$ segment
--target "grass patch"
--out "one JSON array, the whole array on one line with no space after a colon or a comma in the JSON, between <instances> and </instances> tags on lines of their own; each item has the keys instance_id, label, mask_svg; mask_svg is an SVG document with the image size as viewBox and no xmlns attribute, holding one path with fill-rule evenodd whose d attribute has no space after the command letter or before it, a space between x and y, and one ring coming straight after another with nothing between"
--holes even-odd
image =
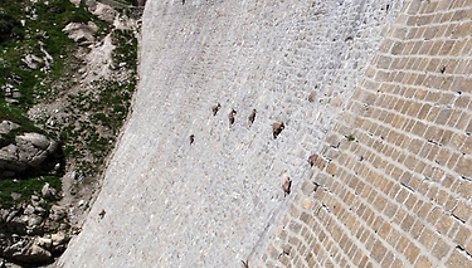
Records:
<instances>
[{"instance_id":1,"label":"grass patch","mask_svg":"<svg viewBox=\"0 0 472 268\"><path fill-rule=\"evenodd\" d=\"M25 180L5 179L0 179L0 207L9 207L22 202L26 201L30 199L31 195L41 195L41 190L45 183L49 183L51 187L55 188L58 191L60 191L62 186L61 180L59 177L51 176L40 176L42 177L33 178ZM17 193L22 195L18 200L13 200L11 193Z\"/></svg>"},{"instance_id":2,"label":"grass patch","mask_svg":"<svg viewBox=\"0 0 472 268\"><path fill-rule=\"evenodd\" d=\"M34 132L42 134L45 134L45 132L34 125L29 119L24 116L22 111L16 107L12 107L3 101L5 100L0 99L0 122L7 120L15 123L19 125L19 128L15 129L11 131L5 135L0 135L0 148L14 142L16 136L28 132Z\"/></svg>"},{"instance_id":3,"label":"grass patch","mask_svg":"<svg viewBox=\"0 0 472 268\"><path fill-rule=\"evenodd\" d=\"M75 109L82 111L80 112L90 114L89 120L78 121L77 124L65 127L61 131L59 135L64 147L65 154L69 157L78 160L79 169L83 175L88 176L96 175L113 146L117 136L127 116L131 102L132 95L136 86L136 78L134 75L129 80L122 82L111 80L102 81L95 85L96 89L94 93L99 92L97 96L78 94L69 96L69 101Z\"/></svg>"},{"instance_id":4,"label":"grass patch","mask_svg":"<svg viewBox=\"0 0 472 268\"><path fill-rule=\"evenodd\" d=\"M112 32L112 43L116 46L113 52L113 68L118 68L123 65L132 70L136 70L137 60L137 41L132 30L125 30L117 29Z\"/></svg>"},{"instance_id":5,"label":"grass patch","mask_svg":"<svg viewBox=\"0 0 472 268\"><path fill-rule=\"evenodd\" d=\"M17 104L6 104L4 91L0 92L0 120L9 120L19 124L21 128L4 137L0 137L0 145L10 143L19 132L33 132L46 133L35 126L24 114L33 104L55 99L62 89L72 87L74 83L71 77L80 67L83 62L72 54L80 48L61 31L70 22L85 22L93 21L99 28L96 35L100 37L110 32L112 26L106 22L99 20L87 11L83 4L76 7L68 1L60 0L39 0L35 3L29 0L10 1L0 0L0 81L0 86L9 84L18 89L22 96ZM112 33L112 41L114 45L112 68L129 77L125 81L107 80L96 82L93 92L79 93L68 96L67 101L70 105L67 109L68 123L61 128L48 130L50 136L55 136L63 142L63 149L67 159L71 161L79 173L85 177L97 177L105 159L113 147L117 136L127 116L136 84L137 66L137 40L132 30L121 30L115 29ZM0 181L0 205L12 202L10 192L26 193L27 199L35 191L39 191L49 177L40 177L29 180L15 180L9 179ZM45 57L45 50L53 59L49 69L39 62L37 69L31 70L22 61L26 55L34 55L41 58ZM45 123L46 119L42 118L36 123ZM123 0L127 5L133 1ZM82 117L86 113L89 117Z\"/></svg>"},{"instance_id":6,"label":"grass patch","mask_svg":"<svg viewBox=\"0 0 472 268\"><path fill-rule=\"evenodd\" d=\"M121 69L126 70L128 78L123 81L111 79L95 82L93 92L80 93L68 96L68 101L71 105L72 114L83 114L85 113L91 115L86 119L74 119L78 123L62 128L59 134L60 140L63 142L65 154L69 157L77 160L78 169L85 176L95 176L99 171L106 157L110 152L114 145L117 136L128 114L131 101L137 82L137 40L132 30L125 30L118 29L112 31L112 41L115 46L112 57L113 59L112 68L116 70Z\"/></svg>"},{"instance_id":7,"label":"grass patch","mask_svg":"<svg viewBox=\"0 0 472 268\"><path fill-rule=\"evenodd\" d=\"M0 99L0 122L4 120L8 120L13 122L19 124L24 131L38 132L42 131L34 125L24 114L22 110L17 107L12 106L7 104L3 99Z\"/></svg>"},{"instance_id":8,"label":"grass patch","mask_svg":"<svg viewBox=\"0 0 472 268\"><path fill-rule=\"evenodd\" d=\"M70 75L76 72L75 67L81 65L81 61L74 58L73 53L78 49L78 45L67 37L62 31L65 26L72 22L86 23L90 21L94 22L99 28L97 35L103 35L109 31L110 24L100 20L88 12L83 4L76 8L70 1L58 0L40 0L36 1L24 0L11 1L7 0L0 0L0 88L8 83L18 90L21 95L17 103L6 103L6 92L0 89L0 121L7 120L17 123L20 127L0 137L0 147L14 142L15 136L27 132L34 132L46 134L46 132L37 127L26 117L26 111L36 103L55 98L58 94L54 90L70 86ZM22 195L20 203L24 198L28 199L35 192L40 191L44 183L48 182L60 191L60 178L43 176L30 179L0 179L0 206L7 206L14 203L10 192L16 192ZM52 59L49 68L45 68L47 64L39 62L36 69L30 69L22 61L26 55L33 55L43 59L50 55Z\"/></svg>"},{"instance_id":9,"label":"grass patch","mask_svg":"<svg viewBox=\"0 0 472 268\"><path fill-rule=\"evenodd\" d=\"M84 22L93 21L101 28L107 28L106 23L96 18L86 10L85 6L76 7L68 1L58 0L40 1L33 3L28 0L11 1L5 0L0 0L0 27L5 28L0 48L0 85L9 83L19 89L22 96L18 105L20 109L25 110L35 103L36 99L46 96L54 81L63 76L65 72L65 62L70 54L78 46L61 31L69 22ZM37 69L33 70L26 67L22 60L27 55L34 55L42 58L46 56L42 50L43 49L54 59L49 69L45 68L45 64L39 63ZM2 23L1 17L6 22ZM24 21L24 27L20 22Z\"/></svg>"}]
</instances>

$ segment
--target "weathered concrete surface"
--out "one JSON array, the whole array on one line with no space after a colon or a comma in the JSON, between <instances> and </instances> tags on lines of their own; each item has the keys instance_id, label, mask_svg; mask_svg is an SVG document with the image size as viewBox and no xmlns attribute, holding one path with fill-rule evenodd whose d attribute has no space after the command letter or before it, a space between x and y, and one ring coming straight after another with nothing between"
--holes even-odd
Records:
<instances>
[{"instance_id":1,"label":"weathered concrete surface","mask_svg":"<svg viewBox=\"0 0 472 268\"><path fill-rule=\"evenodd\" d=\"M322 141L333 124L334 119L362 76L366 64L376 50L381 39L381 31L395 15L402 1L357 0L349 1L190 1L148 1L144 16L142 48L141 79L133 114L125 129L121 142L108 168L102 191L92 209L81 234L70 245L59 263L65 267L159 267L240 267L240 260L250 257L265 244L271 224L288 209L287 202L294 194L285 197L280 184L284 173L292 178L294 191L300 188L302 179L310 174L307 157L320 150ZM277 139L273 138L271 125L275 122L284 122L285 128ZM247 119L253 109L257 110L254 124L248 128ZM231 109L236 110L235 123L230 128L228 118ZM219 113L213 117L212 107L218 103L222 104ZM195 141L190 145L189 138L193 133Z\"/></svg>"}]
</instances>

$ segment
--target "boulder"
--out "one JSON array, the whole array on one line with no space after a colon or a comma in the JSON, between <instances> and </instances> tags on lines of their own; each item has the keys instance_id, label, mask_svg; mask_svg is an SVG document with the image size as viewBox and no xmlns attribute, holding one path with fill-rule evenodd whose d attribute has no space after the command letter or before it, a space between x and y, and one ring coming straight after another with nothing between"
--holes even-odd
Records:
<instances>
[{"instance_id":1,"label":"boulder","mask_svg":"<svg viewBox=\"0 0 472 268\"><path fill-rule=\"evenodd\" d=\"M93 15L97 16L100 19L109 22L113 22L117 14L117 12L111 7L102 3L94 1L89 1L88 5L89 9Z\"/></svg>"},{"instance_id":2,"label":"boulder","mask_svg":"<svg viewBox=\"0 0 472 268\"><path fill-rule=\"evenodd\" d=\"M47 211L45 209L40 206L35 206L34 208L35 214L43 216L45 215Z\"/></svg>"},{"instance_id":3,"label":"boulder","mask_svg":"<svg viewBox=\"0 0 472 268\"><path fill-rule=\"evenodd\" d=\"M81 0L71 0L69 1L77 7L79 7L81 2Z\"/></svg>"},{"instance_id":4,"label":"boulder","mask_svg":"<svg viewBox=\"0 0 472 268\"><path fill-rule=\"evenodd\" d=\"M49 217L52 221L57 222L61 221L62 220L67 217L67 212L66 208L57 205L53 205L50 210Z\"/></svg>"},{"instance_id":5,"label":"boulder","mask_svg":"<svg viewBox=\"0 0 472 268\"><path fill-rule=\"evenodd\" d=\"M30 143L35 147L46 151L51 144L51 141L45 136L41 134L35 133L25 133L22 135L17 137L16 140L17 144L19 143L23 143L27 144Z\"/></svg>"},{"instance_id":6,"label":"boulder","mask_svg":"<svg viewBox=\"0 0 472 268\"><path fill-rule=\"evenodd\" d=\"M15 129L19 128L21 126L17 124L10 121L5 120L0 123L0 135L8 134L10 132Z\"/></svg>"},{"instance_id":7,"label":"boulder","mask_svg":"<svg viewBox=\"0 0 472 268\"><path fill-rule=\"evenodd\" d=\"M82 45L86 45L91 44L95 41L95 39L94 35L98 28L94 24L90 24L78 23L72 22L65 26L62 31L67 34L69 38Z\"/></svg>"},{"instance_id":8,"label":"boulder","mask_svg":"<svg viewBox=\"0 0 472 268\"><path fill-rule=\"evenodd\" d=\"M48 184L50 183L45 183L45 184L42 188L41 192L44 198L52 200L53 199L54 199L57 193L57 191Z\"/></svg>"},{"instance_id":9,"label":"boulder","mask_svg":"<svg viewBox=\"0 0 472 268\"><path fill-rule=\"evenodd\" d=\"M89 10L95 10L97 5L97 1L95 0L86 0L85 4Z\"/></svg>"},{"instance_id":10,"label":"boulder","mask_svg":"<svg viewBox=\"0 0 472 268\"><path fill-rule=\"evenodd\" d=\"M29 214L28 221L28 226L32 226L31 227L40 225L42 223L43 219L41 216L34 214L30 215Z\"/></svg>"},{"instance_id":11,"label":"boulder","mask_svg":"<svg viewBox=\"0 0 472 268\"><path fill-rule=\"evenodd\" d=\"M69 240L69 238L67 234L61 231L61 232L56 233L51 235L52 245L54 247L58 247L58 246L66 244Z\"/></svg>"},{"instance_id":12,"label":"boulder","mask_svg":"<svg viewBox=\"0 0 472 268\"><path fill-rule=\"evenodd\" d=\"M0 224L6 222L7 219L10 213L9 210L5 209L0 209Z\"/></svg>"},{"instance_id":13,"label":"boulder","mask_svg":"<svg viewBox=\"0 0 472 268\"><path fill-rule=\"evenodd\" d=\"M5 99L18 99L22 97L22 95L19 89L13 85L9 83L5 83L7 84L1 86L0 88L4 95ZM1 124L4 122L7 122L12 123L12 122L4 120ZM12 131L7 129L7 132ZM19 127L19 125L15 124L15 125Z\"/></svg>"},{"instance_id":14,"label":"boulder","mask_svg":"<svg viewBox=\"0 0 472 268\"><path fill-rule=\"evenodd\" d=\"M28 54L23 58L21 60L29 69L34 70L38 69L43 63L43 60L39 57L33 54Z\"/></svg>"},{"instance_id":15,"label":"boulder","mask_svg":"<svg viewBox=\"0 0 472 268\"><path fill-rule=\"evenodd\" d=\"M57 164L63 162L63 154L61 149L59 143L49 138L42 134L36 133L22 133L14 137L14 141L3 141L4 144L8 143L10 144L0 147L0 178L19 176L32 175L51 174L55 173L54 168ZM9 132L16 127L14 123L5 123L5 120L0 126L0 131Z\"/></svg>"},{"instance_id":16,"label":"boulder","mask_svg":"<svg viewBox=\"0 0 472 268\"><path fill-rule=\"evenodd\" d=\"M26 215L30 215L34 214L35 210L35 208L30 204L29 203L23 211L23 214Z\"/></svg>"},{"instance_id":17,"label":"boulder","mask_svg":"<svg viewBox=\"0 0 472 268\"><path fill-rule=\"evenodd\" d=\"M37 237L36 240L37 245L45 249L50 249L53 244L53 240L51 238L43 237Z\"/></svg>"},{"instance_id":18,"label":"boulder","mask_svg":"<svg viewBox=\"0 0 472 268\"><path fill-rule=\"evenodd\" d=\"M26 263L32 263L36 264L45 263L49 263L52 259L52 254L47 250L38 245L37 242L35 242L19 251L12 254L12 258L17 261L19 262Z\"/></svg>"},{"instance_id":19,"label":"boulder","mask_svg":"<svg viewBox=\"0 0 472 268\"><path fill-rule=\"evenodd\" d=\"M70 237L64 232L60 231L60 232L51 235L52 244L51 251L51 252L56 253L65 251L65 250L70 239Z\"/></svg>"}]
</instances>

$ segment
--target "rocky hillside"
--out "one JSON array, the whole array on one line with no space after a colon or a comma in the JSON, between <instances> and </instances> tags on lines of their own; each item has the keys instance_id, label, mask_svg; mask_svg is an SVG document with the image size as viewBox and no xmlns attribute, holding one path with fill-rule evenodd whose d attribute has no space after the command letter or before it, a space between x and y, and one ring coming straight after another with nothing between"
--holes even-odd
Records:
<instances>
[{"instance_id":1,"label":"rocky hillside","mask_svg":"<svg viewBox=\"0 0 472 268\"><path fill-rule=\"evenodd\" d=\"M79 233L82 217L100 186L101 171L118 137L119 131L127 116L137 79L137 39L141 9L126 1L116 2L43 0L33 1L22 0L13 2L1 0L0 5L0 98L0 266L11 262L24 265L36 265L50 263L63 252L71 235Z\"/></svg>"}]
</instances>

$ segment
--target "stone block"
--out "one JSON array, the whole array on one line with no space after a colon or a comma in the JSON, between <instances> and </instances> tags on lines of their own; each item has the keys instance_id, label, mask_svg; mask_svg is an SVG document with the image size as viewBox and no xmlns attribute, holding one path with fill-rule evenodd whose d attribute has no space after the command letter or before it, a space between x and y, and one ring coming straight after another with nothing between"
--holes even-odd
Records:
<instances>
[{"instance_id":1,"label":"stone block","mask_svg":"<svg viewBox=\"0 0 472 268\"><path fill-rule=\"evenodd\" d=\"M410 233L414 239L418 239L424 228L424 225L420 222L422 221L416 221L414 225L412 227L410 231Z\"/></svg>"},{"instance_id":2,"label":"stone block","mask_svg":"<svg viewBox=\"0 0 472 268\"><path fill-rule=\"evenodd\" d=\"M453 215L460 219L461 221L466 222L472 215L472 208L470 204L465 201L460 201L457 206L453 211Z\"/></svg>"},{"instance_id":3,"label":"stone block","mask_svg":"<svg viewBox=\"0 0 472 268\"><path fill-rule=\"evenodd\" d=\"M459 173L461 175L467 177L472 178L472 156L469 155L459 156L459 160L455 169L455 171Z\"/></svg>"},{"instance_id":4,"label":"stone block","mask_svg":"<svg viewBox=\"0 0 472 268\"><path fill-rule=\"evenodd\" d=\"M424 229L424 230L419 239L420 243L428 249L432 249L438 239L438 237L429 229Z\"/></svg>"},{"instance_id":5,"label":"stone block","mask_svg":"<svg viewBox=\"0 0 472 268\"><path fill-rule=\"evenodd\" d=\"M440 238L439 238L437 242L433 248L432 253L434 256L440 260L446 256L447 256L450 251L451 251L453 247L450 246L444 239Z\"/></svg>"},{"instance_id":6,"label":"stone block","mask_svg":"<svg viewBox=\"0 0 472 268\"><path fill-rule=\"evenodd\" d=\"M386 247L384 246L380 240L377 240L373 246L371 254L372 257L375 261L380 263L381 261L385 256L385 254L387 251Z\"/></svg>"},{"instance_id":7,"label":"stone block","mask_svg":"<svg viewBox=\"0 0 472 268\"><path fill-rule=\"evenodd\" d=\"M447 232L448 234L450 228L452 227L453 221L449 215L443 214L440 218L435 226L437 231L441 234L443 235L447 235Z\"/></svg>"},{"instance_id":8,"label":"stone block","mask_svg":"<svg viewBox=\"0 0 472 268\"><path fill-rule=\"evenodd\" d=\"M396 245L395 248L398 252L404 252L407 247L409 246L410 242L408 238L402 235L401 236L399 240L398 240Z\"/></svg>"},{"instance_id":9,"label":"stone block","mask_svg":"<svg viewBox=\"0 0 472 268\"><path fill-rule=\"evenodd\" d=\"M414 265L415 268L429 268L433 266L432 262L427 257L423 255L424 256L420 256Z\"/></svg>"},{"instance_id":10,"label":"stone block","mask_svg":"<svg viewBox=\"0 0 472 268\"><path fill-rule=\"evenodd\" d=\"M466 256L464 253L460 252L457 249L453 251L453 252L447 261L446 264L447 267L472 267L472 259L469 257L471 256Z\"/></svg>"},{"instance_id":11,"label":"stone block","mask_svg":"<svg viewBox=\"0 0 472 268\"><path fill-rule=\"evenodd\" d=\"M469 228L462 224L460 224L457 232L454 237L453 241L457 244L464 248L466 247L466 242L469 238L471 235L471 231L469 226Z\"/></svg>"},{"instance_id":12,"label":"stone block","mask_svg":"<svg viewBox=\"0 0 472 268\"><path fill-rule=\"evenodd\" d=\"M412 243L411 242L406 250L405 250L404 254L409 263L414 264L420 252L420 249Z\"/></svg>"}]
</instances>

